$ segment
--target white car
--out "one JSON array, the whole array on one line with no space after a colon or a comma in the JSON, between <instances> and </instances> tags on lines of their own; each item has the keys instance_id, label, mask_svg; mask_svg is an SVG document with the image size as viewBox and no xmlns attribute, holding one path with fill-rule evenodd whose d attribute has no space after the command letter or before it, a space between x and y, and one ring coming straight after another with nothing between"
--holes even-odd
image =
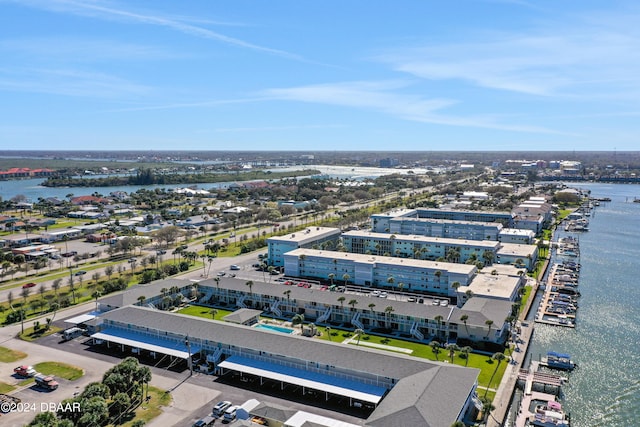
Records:
<instances>
[{"instance_id":1,"label":"white car","mask_svg":"<svg viewBox=\"0 0 640 427\"><path fill-rule=\"evenodd\" d=\"M388 295L387 292L383 292L385 291L381 292L379 295L379 298L387 298Z\"/></svg>"},{"instance_id":2,"label":"white car","mask_svg":"<svg viewBox=\"0 0 640 427\"><path fill-rule=\"evenodd\" d=\"M375 290L371 292L371 296L378 297L380 295L380 291L376 290Z\"/></svg>"},{"instance_id":3,"label":"white car","mask_svg":"<svg viewBox=\"0 0 640 427\"><path fill-rule=\"evenodd\" d=\"M219 401L213 408L212 412L215 416L219 416L223 415L226 410L233 405L230 401Z\"/></svg>"},{"instance_id":4,"label":"white car","mask_svg":"<svg viewBox=\"0 0 640 427\"><path fill-rule=\"evenodd\" d=\"M230 270L239 270L241 269L240 266L236 265L231 265L230 268Z\"/></svg>"}]
</instances>

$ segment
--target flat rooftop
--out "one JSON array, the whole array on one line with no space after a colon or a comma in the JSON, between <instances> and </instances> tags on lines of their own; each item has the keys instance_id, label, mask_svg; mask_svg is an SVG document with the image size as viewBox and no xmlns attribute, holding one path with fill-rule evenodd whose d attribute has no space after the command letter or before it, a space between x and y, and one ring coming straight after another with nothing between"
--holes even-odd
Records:
<instances>
[{"instance_id":1,"label":"flat rooftop","mask_svg":"<svg viewBox=\"0 0 640 427\"><path fill-rule=\"evenodd\" d=\"M270 237L267 241L270 242L280 242L284 243L295 242L299 244L303 244L307 241L312 241L322 237L329 237L333 235L340 235L341 231L339 228L323 227L308 227L308 228L281 236Z\"/></svg>"},{"instance_id":2,"label":"flat rooftop","mask_svg":"<svg viewBox=\"0 0 640 427\"><path fill-rule=\"evenodd\" d=\"M496 249L501 244L496 241L458 239L433 237L421 235L413 235L381 233L366 231L356 230L343 233L343 237L351 237L368 238L380 240L390 240L391 236L395 236L395 241L414 242L461 246L478 247L489 249Z\"/></svg>"}]
</instances>

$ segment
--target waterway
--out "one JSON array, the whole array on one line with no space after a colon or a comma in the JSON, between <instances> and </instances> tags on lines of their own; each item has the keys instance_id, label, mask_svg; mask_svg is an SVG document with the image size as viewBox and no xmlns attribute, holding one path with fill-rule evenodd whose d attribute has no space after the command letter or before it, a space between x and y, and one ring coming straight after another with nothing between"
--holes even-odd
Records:
<instances>
[{"instance_id":1,"label":"waterway","mask_svg":"<svg viewBox=\"0 0 640 427\"><path fill-rule=\"evenodd\" d=\"M631 184L569 184L573 186L590 189L592 197L610 197L612 201L601 204L590 219L590 231L579 234L581 255L580 289L582 296L579 302L577 327L573 329L537 324L529 356L536 359L550 350L570 353L579 364L579 368L569 374L569 384L563 387L564 406L572 414L572 427L627 427L640 425L640 323L640 203L632 203L633 199L640 196L640 186ZM96 191L103 194L119 190L128 192L135 191L142 186L79 188L45 188L40 185L41 179L15 181L0 181L0 194L5 200L21 193L34 202L40 197L54 196L64 198L68 193L90 194ZM229 183L201 184L200 188L215 188ZM336 175L352 175L350 170L332 171ZM167 188L180 187L164 185L156 187ZM382 170L390 174L394 170Z\"/></svg>"},{"instance_id":2,"label":"waterway","mask_svg":"<svg viewBox=\"0 0 640 427\"><path fill-rule=\"evenodd\" d=\"M43 178L32 179L0 181L0 196L5 200L10 199L18 195L23 195L31 202L36 202L39 197L55 197L63 199L69 194L80 195L90 195L94 193L106 195L112 192L120 191L131 193L143 188L151 190L158 188L173 189L187 186L187 184L153 185L142 186L138 185L101 187L42 187ZM318 170L324 175L332 178L347 179L354 179L373 178L394 173L405 174L412 173L421 174L425 173L427 169L399 169L364 167L327 166L323 165L313 165L309 166L296 166L268 169L275 172L299 170L303 169ZM189 187L196 186L204 190L226 188L234 182L220 182L218 183L210 183L188 184ZM85 176L90 179L94 176Z\"/></svg>"},{"instance_id":3,"label":"waterway","mask_svg":"<svg viewBox=\"0 0 640 427\"><path fill-rule=\"evenodd\" d=\"M632 203L634 197L640 196L640 186L619 184L568 184L576 187L591 189L591 197L610 197L613 201L600 204L590 219L590 231L573 235L579 237L581 270L579 284L580 295L576 329L536 324L533 342L530 348L530 358L537 360L551 350L570 353L580 367L569 374L569 384L563 387L563 404L572 415L572 427L627 427L640 425L640 354L638 347L640 340L640 266L640 203Z\"/></svg>"}]
</instances>

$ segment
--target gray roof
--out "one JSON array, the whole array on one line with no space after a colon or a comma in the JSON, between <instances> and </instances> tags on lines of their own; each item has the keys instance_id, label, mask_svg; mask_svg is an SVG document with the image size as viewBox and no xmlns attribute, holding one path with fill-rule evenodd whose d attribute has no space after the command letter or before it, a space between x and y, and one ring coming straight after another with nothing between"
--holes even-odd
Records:
<instances>
[{"instance_id":1,"label":"gray roof","mask_svg":"<svg viewBox=\"0 0 640 427\"><path fill-rule=\"evenodd\" d=\"M280 421L284 422L293 416L297 411L297 410L272 403L262 402L252 410L249 412L253 415Z\"/></svg>"},{"instance_id":2,"label":"gray roof","mask_svg":"<svg viewBox=\"0 0 640 427\"><path fill-rule=\"evenodd\" d=\"M505 319L512 313L512 303L511 301L483 298L471 297L464 305L460 314L466 314L470 317L467 321L468 324L479 325L484 325L486 320L492 320L494 325L499 328L505 323ZM460 315L456 318L459 319Z\"/></svg>"},{"instance_id":3,"label":"gray roof","mask_svg":"<svg viewBox=\"0 0 640 427\"><path fill-rule=\"evenodd\" d=\"M469 395L469 385L476 381L478 374L478 370L453 366L449 366L456 369L448 370L434 369L420 372L408 377L401 379L365 422L367 426L380 427L415 426L436 427L449 427L458 417Z\"/></svg>"},{"instance_id":4,"label":"gray roof","mask_svg":"<svg viewBox=\"0 0 640 427\"><path fill-rule=\"evenodd\" d=\"M245 308L234 311L233 313L227 315L222 319L225 321L231 322L239 324L243 324L248 321L254 318L259 317L262 312L261 310L248 309Z\"/></svg>"},{"instance_id":5,"label":"gray roof","mask_svg":"<svg viewBox=\"0 0 640 427\"><path fill-rule=\"evenodd\" d=\"M394 354L374 349L345 345L300 336L268 331L245 326L211 320L135 306L129 306L110 311L100 316L106 320L111 320L124 324L131 324L146 328L192 337L192 341L201 339L213 343L219 343L293 358L304 361L313 361L354 371L379 375L390 378L400 379L426 369L441 368L447 370L453 367L401 354Z\"/></svg>"},{"instance_id":6,"label":"gray roof","mask_svg":"<svg viewBox=\"0 0 640 427\"><path fill-rule=\"evenodd\" d=\"M186 287L191 286L195 283L185 280L171 278L152 282L147 284L142 284L134 286L122 292L104 297L99 299L99 303L113 307L123 307L129 305L138 303L138 299L141 295L148 299L161 294L161 290L165 288L170 289L176 285L179 289Z\"/></svg>"},{"instance_id":7,"label":"gray roof","mask_svg":"<svg viewBox=\"0 0 640 427\"><path fill-rule=\"evenodd\" d=\"M192 341L207 340L209 344L218 343L233 345L237 348L251 349L305 361L313 361L351 371L378 375L398 380L396 384L367 421L367 425L378 427L389 426L419 425L438 427L448 427L458 416L469 396L475 388L479 370L430 361L406 355L324 341L260 330L249 327L156 310L145 307L128 306L103 314L103 319L176 334L190 336Z\"/></svg>"},{"instance_id":8,"label":"gray roof","mask_svg":"<svg viewBox=\"0 0 640 427\"><path fill-rule=\"evenodd\" d=\"M344 307L350 307L346 304L352 299L358 301L356 308L362 310L368 310L368 305L373 303L377 306L373 307L375 312L384 313L384 309L388 306L394 307L394 314L425 318L433 318L438 315L447 318L453 307L434 306L430 304L419 304L374 297L364 295L346 294L339 292L322 291L318 289L299 287L295 285L291 286L255 281L252 287L252 293L257 294L277 297L283 300L287 299L283 292L290 290L289 299L296 300L314 302L320 305L339 306L338 298L345 296ZM227 289L247 293L246 280L234 278L222 278L219 283L220 289ZM211 280L199 281L199 287L216 287L215 281ZM306 280L300 279L303 283Z\"/></svg>"}]
</instances>

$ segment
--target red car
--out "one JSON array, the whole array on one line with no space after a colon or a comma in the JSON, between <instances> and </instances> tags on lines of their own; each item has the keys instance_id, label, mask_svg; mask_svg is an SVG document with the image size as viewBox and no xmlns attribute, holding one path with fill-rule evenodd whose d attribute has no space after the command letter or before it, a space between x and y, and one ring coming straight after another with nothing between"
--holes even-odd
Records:
<instances>
[{"instance_id":1,"label":"red car","mask_svg":"<svg viewBox=\"0 0 640 427\"><path fill-rule=\"evenodd\" d=\"M37 284L32 282L28 283L27 283L22 286L22 288L31 288L37 286Z\"/></svg>"}]
</instances>

